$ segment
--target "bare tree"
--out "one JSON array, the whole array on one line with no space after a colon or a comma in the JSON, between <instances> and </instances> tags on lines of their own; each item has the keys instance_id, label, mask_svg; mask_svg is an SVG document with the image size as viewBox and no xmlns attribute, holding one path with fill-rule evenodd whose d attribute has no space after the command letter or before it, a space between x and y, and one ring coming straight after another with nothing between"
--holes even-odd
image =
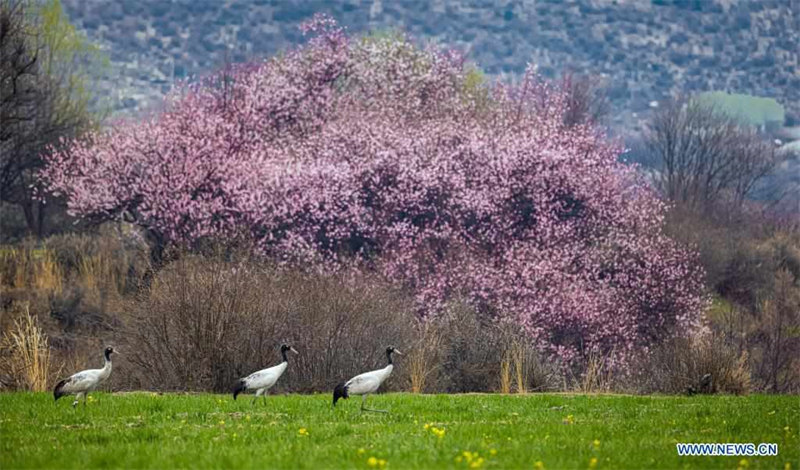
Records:
<instances>
[{"instance_id":1,"label":"bare tree","mask_svg":"<svg viewBox=\"0 0 800 470\"><path fill-rule=\"evenodd\" d=\"M95 117L90 105L88 66L92 65L97 50L68 21L58 0L41 3L30 0L0 0L0 202L21 208L29 232L38 236L44 235L47 206L35 193L37 181L36 174L42 163L41 156L51 145L57 145L60 139L73 137L92 126Z\"/></svg>"},{"instance_id":2,"label":"bare tree","mask_svg":"<svg viewBox=\"0 0 800 470\"><path fill-rule=\"evenodd\" d=\"M39 50L35 37L26 26L25 18L27 5L24 1L3 0L0 4L0 200L14 204L23 204L27 198L27 190L30 184L26 177L36 165L35 159L26 158L30 150L30 143L35 131L37 116L46 101L45 91L39 86L40 71Z\"/></svg>"},{"instance_id":3,"label":"bare tree","mask_svg":"<svg viewBox=\"0 0 800 470\"><path fill-rule=\"evenodd\" d=\"M685 102L675 101L657 111L644 137L646 149L651 152L660 166L654 177L655 183L667 198L673 201L685 203L696 208L712 206L723 199L739 204L752 194L758 182L771 172L778 161L775 146L758 135L755 129L746 126L731 116L727 115L708 105L690 100Z\"/></svg>"},{"instance_id":4,"label":"bare tree","mask_svg":"<svg viewBox=\"0 0 800 470\"><path fill-rule=\"evenodd\" d=\"M598 124L603 124L611 110L604 81L598 77L579 75L568 73L563 76L560 86L566 92L567 100L567 110L564 116L564 123L569 126L573 126L587 123Z\"/></svg>"}]
</instances>

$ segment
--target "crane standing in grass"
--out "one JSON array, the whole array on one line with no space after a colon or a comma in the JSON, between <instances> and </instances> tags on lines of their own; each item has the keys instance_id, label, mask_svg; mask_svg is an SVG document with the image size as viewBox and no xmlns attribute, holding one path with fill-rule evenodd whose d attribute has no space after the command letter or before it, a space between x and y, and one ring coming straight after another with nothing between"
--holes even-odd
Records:
<instances>
[{"instance_id":1,"label":"crane standing in grass","mask_svg":"<svg viewBox=\"0 0 800 470\"><path fill-rule=\"evenodd\" d=\"M365 408L366 399L368 394L376 392L380 386L390 375L393 369L392 354L402 355L401 352L393 347L387 347L386 353L388 364L385 368L372 371L361 374L345 382L338 384L333 391L333 402L332 407L335 407L336 403L340 398L347 399L351 395L362 395L361 411L386 412L386 410L378 410Z\"/></svg>"},{"instance_id":2,"label":"crane standing in grass","mask_svg":"<svg viewBox=\"0 0 800 470\"><path fill-rule=\"evenodd\" d=\"M59 382L54 389L54 397L56 402L62 396L75 393L76 395L75 401L72 404L74 408L79 402L80 398L84 397L84 405L86 405L88 393L94 390L111 375L112 365L111 355L116 352L110 345L104 349L104 367L101 369L92 369L79 372Z\"/></svg>"},{"instance_id":3,"label":"crane standing in grass","mask_svg":"<svg viewBox=\"0 0 800 470\"><path fill-rule=\"evenodd\" d=\"M244 378L240 379L235 383L232 391L234 400L236 400L237 396L244 391L256 389L256 392L252 403L255 404L257 398L263 394L264 398L264 403L266 403L266 391L274 385L288 367L287 351L291 351L296 354L299 354L293 347L283 344L280 349L283 361L279 364L275 366L255 372Z\"/></svg>"}]
</instances>

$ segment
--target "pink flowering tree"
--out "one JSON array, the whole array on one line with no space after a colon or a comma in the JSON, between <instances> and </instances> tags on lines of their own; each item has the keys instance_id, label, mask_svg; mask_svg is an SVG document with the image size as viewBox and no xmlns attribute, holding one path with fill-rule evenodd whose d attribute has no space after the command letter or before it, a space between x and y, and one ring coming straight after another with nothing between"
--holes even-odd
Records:
<instances>
[{"instance_id":1,"label":"pink flowering tree","mask_svg":"<svg viewBox=\"0 0 800 470\"><path fill-rule=\"evenodd\" d=\"M41 176L52 192L65 196L72 214L97 221L126 218L146 228L157 243L191 246L204 239L249 238L263 254L288 265L334 270L344 267L374 271L410 289L417 298L421 317L435 316L452 299L464 299L489 316L518 324L544 349L568 363L579 363L589 352L612 353L622 363L671 332L696 326L704 304L701 275L691 256L662 233L664 206L632 168L617 161L621 148L588 125L565 126L566 96L529 72L518 83L490 85L474 80L475 74L457 52L418 48L400 37L349 38L330 18L318 17L303 27L314 36L305 46L262 63L245 65L184 89L168 101L164 111L144 121L123 124L75 143L50 157Z\"/></svg>"}]
</instances>

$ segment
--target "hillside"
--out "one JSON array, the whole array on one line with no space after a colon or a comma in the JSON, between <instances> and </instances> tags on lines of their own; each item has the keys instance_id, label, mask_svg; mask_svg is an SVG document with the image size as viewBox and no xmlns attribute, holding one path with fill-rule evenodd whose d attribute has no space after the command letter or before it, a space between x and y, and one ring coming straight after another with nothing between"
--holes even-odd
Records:
<instances>
[{"instance_id":1,"label":"hillside","mask_svg":"<svg viewBox=\"0 0 800 470\"><path fill-rule=\"evenodd\" d=\"M532 61L546 77L556 75L566 69L605 77L615 109L615 123L635 128L643 112L673 94L712 90L720 90L776 98L786 109L789 123L800 118L800 75L798 71L798 3L787 0L740 1L736 0L586 0L563 2L554 0L489 2L477 0L447 1L416 0L393 2L378 0L349 1L261 0L196 1L190 0L63 0L70 18L110 51L113 67L105 86L117 111L142 110L170 88L171 79L209 72L227 59L237 61L267 56L302 40L297 25L315 12L328 12L355 32L399 27L417 37L454 45L468 51L469 57L490 74L518 74Z\"/></svg>"}]
</instances>

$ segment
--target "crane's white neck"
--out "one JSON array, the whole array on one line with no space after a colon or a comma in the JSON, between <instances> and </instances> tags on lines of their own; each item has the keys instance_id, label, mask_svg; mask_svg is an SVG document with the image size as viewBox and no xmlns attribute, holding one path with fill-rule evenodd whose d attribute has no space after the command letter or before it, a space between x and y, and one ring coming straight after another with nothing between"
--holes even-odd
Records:
<instances>
[{"instance_id":1,"label":"crane's white neck","mask_svg":"<svg viewBox=\"0 0 800 470\"><path fill-rule=\"evenodd\" d=\"M382 382L388 378L391 374L393 370L393 364L389 364L383 369L382 370L380 376L380 381Z\"/></svg>"},{"instance_id":2,"label":"crane's white neck","mask_svg":"<svg viewBox=\"0 0 800 470\"><path fill-rule=\"evenodd\" d=\"M110 375L112 368L112 361L110 355L106 354L104 354L104 365L102 369L101 370L101 376L104 378L109 376L107 375Z\"/></svg>"}]
</instances>

